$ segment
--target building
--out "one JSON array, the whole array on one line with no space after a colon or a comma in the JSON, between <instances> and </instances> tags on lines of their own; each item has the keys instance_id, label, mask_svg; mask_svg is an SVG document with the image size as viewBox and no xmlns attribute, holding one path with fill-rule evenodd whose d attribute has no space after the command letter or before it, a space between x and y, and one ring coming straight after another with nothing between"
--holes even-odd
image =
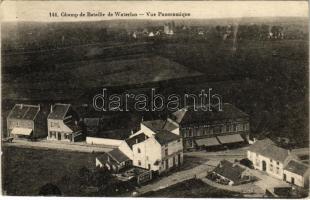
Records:
<instances>
[{"instance_id":1,"label":"building","mask_svg":"<svg viewBox=\"0 0 310 200\"><path fill-rule=\"evenodd\" d=\"M288 150L279 147L275 145L275 143L269 139L263 139L265 140L260 140L256 142L252 145L249 148L247 152L247 157L251 162L252 160L254 168L265 172L274 177L282 180L284 176L283 174L284 170L284 167L288 164L290 160L298 158Z\"/></svg>"},{"instance_id":2,"label":"building","mask_svg":"<svg viewBox=\"0 0 310 200\"><path fill-rule=\"evenodd\" d=\"M175 24L172 20L172 22L165 23L164 26L164 33L167 35L173 35L174 33L175 28Z\"/></svg>"},{"instance_id":3,"label":"building","mask_svg":"<svg viewBox=\"0 0 310 200\"><path fill-rule=\"evenodd\" d=\"M134 134L129 137L126 141L129 146L132 150L133 154L133 165L139 167L153 171L159 174L168 171L173 168L180 166L183 162L183 151L182 138L179 136L166 130L160 129L162 130L149 130L147 134L143 129Z\"/></svg>"},{"instance_id":4,"label":"building","mask_svg":"<svg viewBox=\"0 0 310 200\"><path fill-rule=\"evenodd\" d=\"M156 132L153 131L160 130L166 130L171 132L177 135L179 135L179 128L178 124L174 122L169 119L165 120L158 120L142 121L140 125L140 129L146 133L147 135L151 134L152 135L156 133Z\"/></svg>"},{"instance_id":5,"label":"building","mask_svg":"<svg viewBox=\"0 0 310 200\"><path fill-rule=\"evenodd\" d=\"M292 184L295 185L302 187L309 187L309 177L310 173L309 166L303 163L296 160L291 160L284 168L283 176L283 180Z\"/></svg>"},{"instance_id":6,"label":"building","mask_svg":"<svg viewBox=\"0 0 310 200\"><path fill-rule=\"evenodd\" d=\"M221 145L227 146L247 142L249 137L249 132L250 128L249 123L249 116L234 106L228 103L224 103L222 107L222 111L214 109L206 111L199 107L195 112L194 107L188 107L177 111L173 113L168 117L167 121L174 125L178 127L179 134L183 138L184 148L189 149L206 148Z\"/></svg>"},{"instance_id":7,"label":"building","mask_svg":"<svg viewBox=\"0 0 310 200\"><path fill-rule=\"evenodd\" d=\"M57 104L51 106L50 111L50 112L47 119L48 127L48 135L47 139L49 140L53 140L71 142L79 141L85 139L81 128L78 123L79 122L79 118L76 112L75 112L70 104L61 104L57 103Z\"/></svg>"},{"instance_id":8,"label":"building","mask_svg":"<svg viewBox=\"0 0 310 200\"><path fill-rule=\"evenodd\" d=\"M120 171L129 167L133 164L132 163L131 159L124 154L120 149L116 148L111 151L101 154L96 156L96 167L106 167L106 168L114 173L119 173Z\"/></svg>"},{"instance_id":9,"label":"building","mask_svg":"<svg viewBox=\"0 0 310 200\"><path fill-rule=\"evenodd\" d=\"M105 138L90 137L86 137L86 143L92 145L100 145L100 146L110 150L117 149L123 153L125 155L131 160L133 160L133 153L131 149L125 141L126 140L120 140Z\"/></svg>"},{"instance_id":10,"label":"building","mask_svg":"<svg viewBox=\"0 0 310 200\"><path fill-rule=\"evenodd\" d=\"M229 185L235 185L241 183L241 182L249 179L249 173L247 173L246 169L245 169L241 167L236 164L230 162L226 160L222 160L219 164L212 172L212 174L217 176Z\"/></svg>"},{"instance_id":11,"label":"building","mask_svg":"<svg viewBox=\"0 0 310 200\"><path fill-rule=\"evenodd\" d=\"M32 105L20 104L16 104L10 112L7 118L7 134L9 137L18 138L31 139L35 139L39 138L46 137L47 133L46 132L46 118L41 110L40 105Z\"/></svg>"}]
</instances>

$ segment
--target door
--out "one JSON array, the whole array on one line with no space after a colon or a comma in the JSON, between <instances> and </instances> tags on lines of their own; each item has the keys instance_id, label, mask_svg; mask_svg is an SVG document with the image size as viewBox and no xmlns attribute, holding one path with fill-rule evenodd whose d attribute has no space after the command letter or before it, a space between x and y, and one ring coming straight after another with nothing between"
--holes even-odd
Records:
<instances>
[{"instance_id":1,"label":"door","mask_svg":"<svg viewBox=\"0 0 310 200\"><path fill-rule=\"evenodd\" d=\"M61 140L61 134L62 133L58 132L58 140Z\"/></svg>"},{"instance_id":2,"label":"door","mask_svg":"<svg viewBox=\"0 0 310 200\"><path fill-rule=\"evenodd\" d=\"M266 171L266 162L264 161L262 161L262 170L265 171Z\"/></svg>"},{"instance_id":3,"label":"door","mask_svg":"<svg viewBox=\"0 0 310 200\"><path fill-rule=\"evenodd\" d=\"M286 174L283 174L283 180L286 181Z\"/></svg>"},{"instance_id":4,"label":"door","mask_svg":"<svg viewBox=\"0 0 310 200\"><path fill-rule=\"evenodd\" d=\"M166 170L169 168L168 159L165 161L165 166Z\"/></svg>"},{"instance_id":5,"label":"door","mask_svg":"<svg viewBox=\"0 0 310 200\"><path fill-rule=\"evenodd\" d=\"M182 155L178 154L178 166L182 165L181 164L181 156Z\"/></svg>"},{"instance_id":6,"label":"door","mask_svg":"<svg viewBox=\"0 0 310 200\"><path fill-rule=\"evenodd\" d=\"M295 184L295 180L292 176L291 178L291 183L294 184Z\"/></svg>"}]
</instances>

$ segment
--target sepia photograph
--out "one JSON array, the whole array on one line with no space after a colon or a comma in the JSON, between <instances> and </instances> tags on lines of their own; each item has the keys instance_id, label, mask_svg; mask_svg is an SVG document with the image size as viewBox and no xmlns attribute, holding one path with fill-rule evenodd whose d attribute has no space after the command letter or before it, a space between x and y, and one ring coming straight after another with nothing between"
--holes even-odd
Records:
<instances>
[{"instance_id":1,"label":"sepia photograph","mask_svg":"<svg viewBox=\"0 0 310 200\"><path fill-rule=\"evenodd\" d=\"M102 197L187 198L309 198L310 156L309 147L309 19L308 1L43 1L5 1L0 2L1 38L1 189L1 196Z\"/></svg>"}]
</instances>

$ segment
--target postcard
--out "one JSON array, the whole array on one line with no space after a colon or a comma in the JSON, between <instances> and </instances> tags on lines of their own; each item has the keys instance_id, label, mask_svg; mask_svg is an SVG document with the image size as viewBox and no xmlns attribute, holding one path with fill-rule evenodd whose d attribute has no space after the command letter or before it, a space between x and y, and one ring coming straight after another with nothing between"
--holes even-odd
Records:
<instances>
[{"instance_id":1,"label":"postcard","mask_svg":"<svg viewBox=\"0 0 310 200\"><path fill-rule=\"evenodd\" d=\"M5 1L1 3L1 190L2 196L105 197L188 198L306 198L309 194L309 38L308 2L304 1Z\"/></svg>"}]
</instances>

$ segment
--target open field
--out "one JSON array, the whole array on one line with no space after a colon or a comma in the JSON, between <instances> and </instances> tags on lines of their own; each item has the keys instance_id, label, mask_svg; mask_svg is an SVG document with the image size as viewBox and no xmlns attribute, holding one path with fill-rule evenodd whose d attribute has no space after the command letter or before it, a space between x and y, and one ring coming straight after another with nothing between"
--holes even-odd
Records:
<instances>
[{"instance_id":1,"label":"open field","mask_svg":"<svg viewBox=\"0 0 310 200\"><path fill-rule=\"evenodd\" d=\"M57 185L64 194L66 194L58 183L65 175L71 175L84 166L89 168L94 167L95 161L94 155L90 153L84 153L53 150L39 150L15 147L3 147L2 164L2 179L3 189L7 195L17 195L22 196L37 195L40 187L47 183L51 183Z\"/></svg>"}]
</instances>

